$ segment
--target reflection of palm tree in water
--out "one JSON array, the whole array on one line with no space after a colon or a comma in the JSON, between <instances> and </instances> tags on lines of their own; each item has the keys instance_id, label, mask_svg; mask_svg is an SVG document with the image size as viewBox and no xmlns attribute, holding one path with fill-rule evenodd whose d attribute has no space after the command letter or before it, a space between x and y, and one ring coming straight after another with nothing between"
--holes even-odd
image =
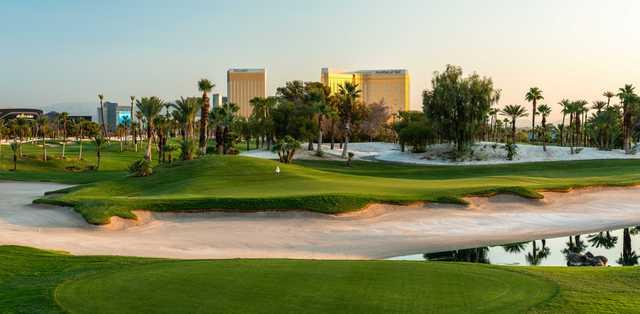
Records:
<instances>
[{"instance_id":1,"label":"reflection of palm tree in water","mask_svg":"<svg viewBox=\"0 0 640 314\"><path fill-rule=\"evenodd\" d=\"M537 246L537 242L536 241L532 241L532 251L527 254L526 259L529 264L533 266L535 266L540 265L543 260L547 258L550 254L550 250L546 245L546 240L542 240L542 245L538 250Z\"/></svg>"},{"instance_id":2,"label":"reflection of palm tree in water","mask_svg":"<svg viewBox=\"0 0 640 314\"><path fill-rule=\"evenodd\" d=\"M598 248L602 247L606 249L610 249L615 247L617 243L618 239L618 237L616 236L612 236L609 230L605 232L599 232L598 234L594 234L590 236L589 237L588 242L590 242L593 247Z\"/></svg>"},{"instance_id":3,"label":"reflection of palm tree in water","mask_svg":"<svg viewBox=\"0 0 640 314\"><path fill-rule=\"evenodd\" d=\"M577 254L581 254L586 251L587 246L583 240L581 240L581 235L577 235L575 236L569 236L569 242L566 243L567 248L563 249L562 253L567 257L568 255L572 253Z\"/></svg>"},{"instance_id":4,"label":"reflection of palm tree in water","mask_svg":"<svg viewBox=\"0 0 640 314\"><path fill-rule=\"evenodd\" d=\"M619 264L625 266L633 266L638 264L639 258L636 253L632 248L631 235L636 235L640 230L640 226L633 228L625 228L623 231L623 249L620 257L617 262Z\"/></svg>"},{"instance_id":5,"label":"reflection of palm tree in water","mask_svg":"<svg viewBox=\"0 0 640 314\"><path fill-rule=\"evenodd\" d=\"M532 251L528 253L525 257L527 261L530 265L538 265L545 259L549 257L550 253L550 248L546 246L546 241L544 238L541 242L541 246L542 247L538 248L537 241L532 241ZM528 243L522 242L520 243L516 243L504 245L502 247L506 252L515 254L524 252Z\"/></svg>"},{"instance_id":6,"label":"reflection of palm tree in water","mask_svg":"<svg viewBox=\"0 0 640 314\"><path fill-rule=\"evenodd\" d=\"M462 262L479 263L490 264L488 257L489 247L479 247L481 248L466 249L450 251L433 253L428 253L422 254L426 260L437 261L447 261Z\"/></svg>"}]
</instances>

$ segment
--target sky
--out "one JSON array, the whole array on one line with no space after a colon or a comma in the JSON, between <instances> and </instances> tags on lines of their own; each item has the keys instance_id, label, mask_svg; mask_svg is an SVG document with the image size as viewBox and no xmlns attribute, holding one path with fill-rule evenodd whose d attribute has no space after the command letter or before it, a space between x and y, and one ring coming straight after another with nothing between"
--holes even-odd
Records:
<instances>
[{"instance_id":1,"label":"sky","mask_svg":"<svg viewBox=\"0 0 640 314\"><path fill-rule=\"evenodd\" d=\"M0 0L0 103L0 107L43 107L53 104L66 104L65 110L93 114L97 105L97 94L102 92L109 101L128 103L129 96L159 96L167 101L198 94L196 83L200 78L208 78L216 84L216 91L226 95L226 69L238 67L263 67L267 69L268 91L273 94L276 88L291 80L319 81L322 66L350 70L399 68L408 69L411 75L411 109L421 109L421 92L429 86L434 71L442 71L447 64L459 65L468 73L474 72L492 78L496 87L502 89L502 104L526 104L524 95L529 87L537 86L544 91L544 102L554 106L553 121L561 118L557 104L563 98L598 101L605 90L615 91L627 83L640 86L640 27L636 18L640 13L640 1L550 0L525 1L491 0L397 0L333 0L313 1L287 0L131 1Z\"/></svg>"}]
</instances>

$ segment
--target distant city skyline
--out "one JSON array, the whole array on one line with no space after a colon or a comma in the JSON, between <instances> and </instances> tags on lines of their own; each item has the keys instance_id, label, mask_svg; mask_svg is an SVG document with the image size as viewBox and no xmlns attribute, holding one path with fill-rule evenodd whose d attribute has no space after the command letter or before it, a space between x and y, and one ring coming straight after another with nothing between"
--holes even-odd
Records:
<instances>
[{"instance_id":1,"label":"distant city skyline","mask_svg":"<svg viewBox=\"0 0 640 314\"><path fill-rule=\"evenodd\" d=\"M217 84L214 93L226 94L226 70L233 68L264 68L268 71L267 94L272 95L277 87L291 80L319 81L318 72L323 67L342 69L407 69L411 74L410 109L421 110L421 91L429 87L433 71L443 71L446 64L460 65L467 73L475 72L493 78L496 87L502 89L502 104L521 104L532 110L523 98L527 88L536 86L544 90L545 102L553 106L552 122L561 118L557 104L562 98L597 100L605 90L615 91L626 83L640 86L640 41L636 40L637 24L635 14L640 11L640 2L628 0L606 2L587 0L515 2L503 0L487 1L405 1L401 3L378 0L366 1L343 1L331 0L315 3L283 0L268 2L254 0L226 1L109 1L9 1L0 3L0 19L4 22L0 32L0 107L44 107L55 103L78 104L77 112L95 112L98 93L104 93L107 100L127 105L129 95L144 96L156 95L168 101L184 96L198 96L196 82L205 76Z\"/></svg>"}]
</instances>

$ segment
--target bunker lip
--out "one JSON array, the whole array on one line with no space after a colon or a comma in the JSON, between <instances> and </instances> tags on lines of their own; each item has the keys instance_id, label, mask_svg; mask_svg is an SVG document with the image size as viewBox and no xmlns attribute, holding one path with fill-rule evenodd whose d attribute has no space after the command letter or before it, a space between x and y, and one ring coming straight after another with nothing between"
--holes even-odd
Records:
<instances>
[{"instance_id":1,"label":"bunker lip","mask_svg":"<svg viewBox=\"0 0 640 314\"><path fill-rule=\"evenodd\" d=\"M168 213L137 211L138 221L113 218L108 226L91 226L69 208L35 205L30 202L47 191L59 189L65 186L46 183L0 182L0 244L29 246L67 251L79 255L121 255L194 259L207 258L289 258L322 259L374 259L462 248L501 244L599 231L640 224L640 187L601 187L575 190L568 192L544 192L544 200L531 200L512 195L467 198L470 206L415 203L407 206L383 204L374 204L359 212L336 215L330 215L301 211L285 211L244 213L222 212Z\"/></svg>"}]
</instances>

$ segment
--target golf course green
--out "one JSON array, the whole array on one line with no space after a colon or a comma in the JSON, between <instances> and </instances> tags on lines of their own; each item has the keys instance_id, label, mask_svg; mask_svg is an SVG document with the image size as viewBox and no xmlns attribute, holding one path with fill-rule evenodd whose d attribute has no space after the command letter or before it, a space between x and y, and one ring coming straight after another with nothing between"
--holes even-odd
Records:
<instances>
[{"instance_id":1,"label":"golf course green","mask_svg":"<svg viewBox=\"0 0 640 314\"><path fill-rule=\"evenodd\" d=\"M96 313L165 313L186 312L193 313L214 312L237 313L345 313L423 313L428 312L451 313L565 313L609 311L614 312L636 310L640 303L634 292L640 287L640 268L574 269L551 267L512 267L457 263L370 261L254 260L174 260L125 257L73 256L63 253L11 246L0 246L0 312L19 313L47 312Z\"/></svg>"},{"instance_id":2,"label":"golf course green","mask_svg":"<svg viewBox=\"0 0 640 314\"><path fill-rule=\"evenodd\" d=\"M112 216L135 218L131 210L175 211L190 210L234 210L241 211L301 209L326 213L336 213L358 210L372 203L406 203L420 201L458 203L465 203L462 197L472 195L489 195L499 193L510 193L529 198L541 198L540 190L566 190L571 188L603 185L620 186L640 183L640 162L633 160L611 160L556 162L459 167L451 166L418 166L356 161L350 168L342 162L328 161L297 161L290 165L279 164L275 161L236 156L208 156L197 160L177 162L155 168L153 175L148 177L131 177L124 173L113 173L110 177L62 191L38 200L39 203L72 206L91 224L107 224ZM280 166L282 173L278 177L274 173L275 166ZM52 172L49 179L56 180L56 173Z\"/></svg>"}]
</instances>

